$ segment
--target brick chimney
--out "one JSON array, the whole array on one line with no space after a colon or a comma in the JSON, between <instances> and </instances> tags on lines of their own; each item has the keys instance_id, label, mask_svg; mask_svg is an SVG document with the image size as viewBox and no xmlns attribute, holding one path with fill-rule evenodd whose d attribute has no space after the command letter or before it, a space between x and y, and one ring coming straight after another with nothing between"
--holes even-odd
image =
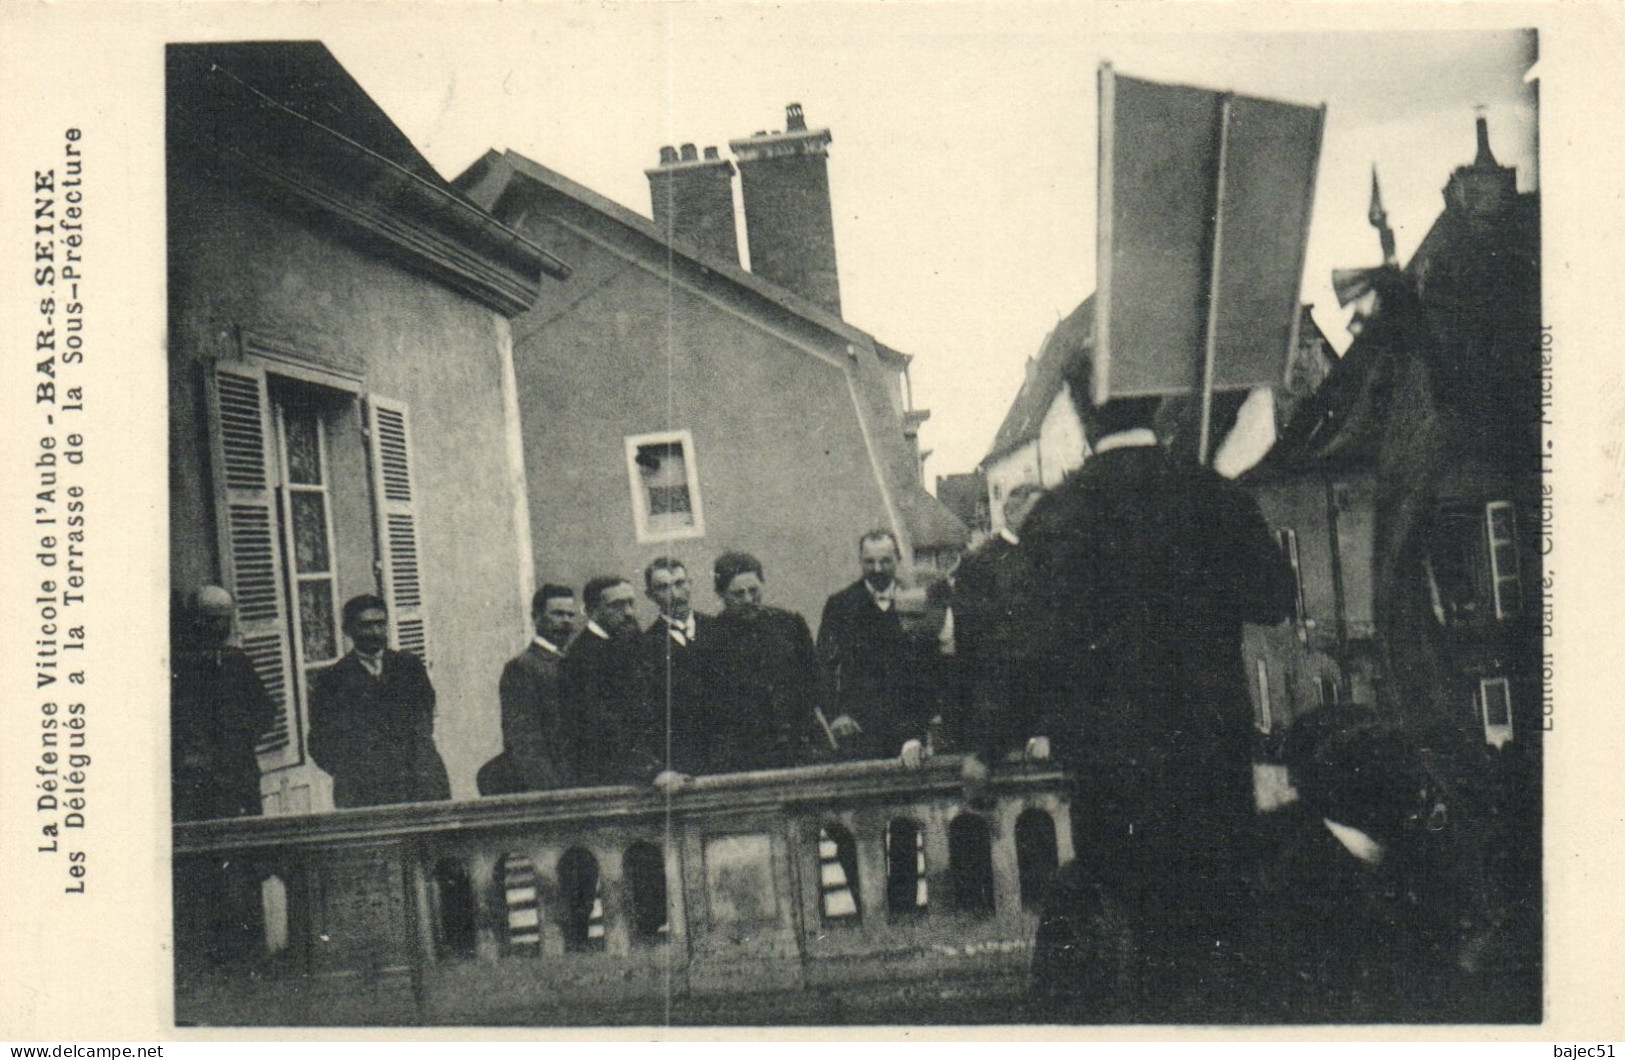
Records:
<instances>
[{"instance_id":1,"label":"brick chimney","mask_svg":"<svg viewBox=\"0 0 1625 1060\"><path fill-rule=\"evenodd\" d=\"M1506 209L1516 199L1516 169L1499 165L1490 148L1486 117L1481 115L1476 118L1477 154L1473 165L1458 167L1452 174L1444 190L1447 209L1459 210L1471 217L1493 217Z\"/></svg>"},{"instance_id":2,"label":"brick chimney","mask_svg":"<svg viewBox=\"0 0 1625 1060\"><path fill-rule=\"evenodd\" d=\"M728 141L739 163L745 223L752 272L806 298L839 316L841 308L827 167L827 148L832 139L829 129L808 130L800 103L787 106L785 131L759 132L749 138Z\"/></svg>"},{"instance_id":3,"label":"brick chimney","mask_svg":"<svg viewBox=\"0 0 1625 1060\"><path fill-rule=\"evenodd\" d=\"M740 264L732 187L733 163L719 157L717 147L706 147L702 159L693 144L683 144L680 151L669 146L661 147L659 166L645 171L650 185L653 219L668 238L686 239L695 245L703 255L735 265Z\"/></svg>"}]
</instances>

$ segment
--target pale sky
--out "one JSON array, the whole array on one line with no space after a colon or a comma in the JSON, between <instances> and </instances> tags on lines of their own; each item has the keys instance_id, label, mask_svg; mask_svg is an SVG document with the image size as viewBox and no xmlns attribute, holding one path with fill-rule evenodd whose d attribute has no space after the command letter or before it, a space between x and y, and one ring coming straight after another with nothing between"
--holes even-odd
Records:
<instances>
[{"instance_id":1,"label":"pale sky","mask_svg":"<svg viewBox=\"0 0 1625 1060\"><path fill-rule=\"evenodd\" d=\"M1096 9L1082 5L872 4L645 4L403 10L363 31L334 26L320 38L448 180L488 149L513 149L643 214L651 212L646 176L664 144L726 145L728 139L783 127L785 103L802 102L809 126L833 131L829 165L843 306L847 320L915 357L911 371L916 405L933 411L922 432L928 482L979 463L1047 330L1093 290L1097 66L1108 60L1120 74L1329 107L1302 292L1339 350L1349 341L1328 280L1331 268L1375 264L1381 253L1365 218L1372 164L1405 261L1440 211L1440 192L1452 169L1473 160L1475 107L1483 105L1498 160L1520 168L1520 187L1536 186L1533 94L1522 78L1533 56L1531 38L1517 31L1180 33L1170 19L1153 34L1105 32Z\"/></svg>"}]
</instances>

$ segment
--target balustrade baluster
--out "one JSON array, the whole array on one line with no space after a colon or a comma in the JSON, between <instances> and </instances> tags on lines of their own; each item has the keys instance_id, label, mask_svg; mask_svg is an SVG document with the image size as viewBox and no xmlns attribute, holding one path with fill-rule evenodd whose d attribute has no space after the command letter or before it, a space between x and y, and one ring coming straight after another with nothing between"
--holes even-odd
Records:
<instances>
[{"instance_id":1,"label":"balustrade baluster","mask_svg":"<svg viewBox=\"0 0 1625 1060\"><path fill-rule=\"evenodd\" d=\"M478 851L470 859L470 872L476 935L476 958L485 963L493 963L500 958L502 940L506 933L507 908L505 895L499 884L496 871L498 856L488 851Z\"/></svg>"},{"instance_id":2,"label":"balustrade baluster","mask_svg":"<svg viewBox=\"0 0 1625 1060\"><path fill-rule=\"evenodd\" d=\"M631 896L623 871L623 851L604 845L594 845L591 849L599 864L599 886L602 904L605 948L606 953L616 956L625 956L631 952L631 927L632 921Z\"/></svg>"},{"instance_id":3,"label":"balustrade baluster","mask_svg":"<svg viewBox=\"0 0 1625 1060\"><path fill-rule=\"evenodd\" d=\"M1021 909L1020 882L1015 833L1016 818L1024 807L1020 802L1012 799L1000 799L994 811L989 817L991 853L994 889L995 916L1017 915Z\"/></svg>"}]
</instances>

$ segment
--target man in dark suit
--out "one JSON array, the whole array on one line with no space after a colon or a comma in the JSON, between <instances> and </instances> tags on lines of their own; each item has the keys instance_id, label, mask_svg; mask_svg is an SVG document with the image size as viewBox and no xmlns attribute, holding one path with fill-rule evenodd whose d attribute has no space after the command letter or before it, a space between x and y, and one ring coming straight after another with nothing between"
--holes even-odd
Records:
<instances>
[{"instance_id":1,"label":"man in dark suit","mask_svg":"<svg viewBox=\"0 0 1625 1060\"><path fill-rule=\"evenodd\" d=\"M1047 758L1049 746L1044 734L1046 701L1038 670L1023 664L1026 633L1020 617L1023 607L1018 548L1022 524L1046 491L1037 483L1024 483L1011 488L1003 505L1004 524L1000 531L963 558L954 573L951 605L957 682L952 706L958 715L952 736L964 746L977 749L994 740L1001 746L1023 747L1030 757ZM992 725L1009 726L1012 732L996 737L986 731Z\"/></svg>"},{"instance_id":2,"label":"man in dark suit","mask_svg":"<svg viewBox=\"0 0 1625 1060\"><path fill-rule=\"evenodd\" d=\"M173 615L172 677L170 711L173 820L183 822L261 814L260 771L256 755L256 743L274 723L276 709L247 654L230 643L234 611L231 595L218 586L202 586ZM173 880L174 923L182 953L204 954L215 964L253 954L263 944L264 930L258 878L236 856L218 854L176 859Z\"/></svg>"},{"instance_id":3,"label":"man in dark suit","mask_svg":"<svg viewBox=\"0 0 1625 1060\"><path fill-rule=\"evenodd\" d=\"M664 739L659 749L671 770L692 773L697 754L702 754L709 739L705 687L707 650L714 635L714 617L693 610L691 601L692 587L686 567L678 558L660 557L652 561L644 570L646 596L659 610L656 618L642 634L642 651L650 682L648 697Z\"/></svg>"},{"instance_id":4,"label":"man in dark suit","mask_svg":"<svg viewBox=\"0 0 1625 1060\"><path fill-rule=\"evenodd\" d=\"M172 662L171 730L172 736L172 815L177 822L261 814L260 775L255 746L275 721L275 708L247 654L229 643L233 618L233 598L219 586L203 586L193 594L184 613L177 616Z\"/></svg>"},{"instance_id":5,"label":"man in dark suit","mask_svg":"<svg viewBox=\"0 0 1625 1060\"><path fill-rule=\"evenodd\" d=\"M383 599L366 594L347 601L342 611L342 631L350 638L354 649L315 678L311 694L309 748L312 759L333 777L335 805L340 808L449 799L449 779L434 742L435 693L422 662L414 654L387 649L388 615Z\"/></svg>"},{"instance_id":6,"label":"man in dark suit","mask_svg":"<svg viewBox=\"0 0 1625 1060\"><path fill-rule=\"evenodd\" d=\"M704 648L707 712L687 749L689 757L680 764L687 773L713 773L752 770L797 764L817 730L814 711L817 671L811 634L802 615L762 604L765 580L761 563L754 557L742 552L726 552L715 561L714 586L725 608L711 625L710 641Z\"/></svg>"},{"instance_id":7,"label":"man in dark suit","mask_svg":"<svg viewBox=\"0 0 1625 1060\"><path fill-rule=\"evenodd\" d=\"M898 605L899 586L896 577L900 554L898 543L891 531L877 530L864 534L859 543L861 578L828 598L821 619L816 649L824 680L824 699L833 715L828 729L838 744L838 755L847 758L884 758L902 755L905 745L923 737L933 709L934 681L939 664L936 639L908 635Z\"/></svg>"},{"instance_id":8,"label":"man in dark suit","mask_svg":"<svg viewBox=\"0 0 1625 1060\"><path fill-rule=\"evenodd\" d=\"M646 661L641 650L635 591L626 578L599 575L587 582L581 598L589 618L560 665L559 678L566 754L574 783L584 786L647 783L663 770L662 733L648 698L649 682Z\"/></svg>"},{"instance_id":9,"label":"man in dark suit","mask_svg":"<svg viewBox=\"0 0 1625 1060\"><path fill-rule=\"evenodd\" d=\"M565 754L559 687L559 670L577 618L576 594L566 586L548 583L534 594L531 616L535 632L531 645L505 665L499 684L503 752L480 770L480 789L482 796L567 787L571 784L569 763Z\"/></svg>"},{"instance_id":10,"label":"man in dark suit","mask_svg":"<svg viewBox=\"0 0 1625 1060\"><path fill-rule=\"evenodd\" d=\"M1145 995L1140 1013L1156 1019L1158 1006L1197 984L1221 981L1226 974L1207 963L1236 949L1235 920L1245 920L1245 867L1236 855L1253 831L1252 728L1240 653L1243 621L1276 623L1286 617L1291 599L1291 576L1251 496L1206 467L1165 452L1151 427L1159 399L1121 399L1078 409L1092 453L1079 471L1037 504L1024 525L1020 549L1023 610L1017 620L1025 665L1044 670L1047 687L1064 691L1053 712L1055 756L1077 777L1073 825L1079 848L1089 850L1100 881L1135 916ZM966 778L975 783L1011 727L993 726L994 743L966 762ZM1087 378L1069 381L1074 396L1089 393Z\"/></svg>"}]
</instances>

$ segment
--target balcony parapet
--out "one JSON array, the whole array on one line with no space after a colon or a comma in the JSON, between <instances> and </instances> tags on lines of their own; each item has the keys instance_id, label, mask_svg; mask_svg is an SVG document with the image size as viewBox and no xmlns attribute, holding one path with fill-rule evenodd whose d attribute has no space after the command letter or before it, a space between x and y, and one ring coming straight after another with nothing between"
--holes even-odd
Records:
<instances>
[{"instance_id":1,"label":"balcony parapet","mask_svg":"<svg viewBox=\"0 0 1625 1060\"><path fill-rule=\"evenodd\" d=\"M306 847L437 833L454 833L524 825L612 823L729 812L809 812L821 806L959 796L961 755L942 755L931 759L919 770L905 770L892 761L840 763L698 777L668 798L649 786L622 786L564 789L452 802L415 803L331 811L315 814L226 819L178 824L173 829L174 853L180 855L294 844ZM994 774L987 789L993 797L1062 787L1065 778L1060 771L1043 765L1009 765Z\"/></svg>"},{"instance_id":2,"label":"balcony parapet","mask_svg":"<svg viewBox=\"0 0 1625 1060\"><path fill-rule=\"evenodd\" d=\"M880 1006L877 1019L928 1006L1017 998L1024 983L1041 887L1056 865L1073 856L1065 777L1047 765L1016 765L996 772L975 807L964 803L958 757L942 756L911 772L892 762L835 764L699 778L668 797L650 788L595 788L338 811L316 815L188 823L175 827L177 1014L188 1022L307 1023L750 1021Z\"/></svg>"}]
</instances>

